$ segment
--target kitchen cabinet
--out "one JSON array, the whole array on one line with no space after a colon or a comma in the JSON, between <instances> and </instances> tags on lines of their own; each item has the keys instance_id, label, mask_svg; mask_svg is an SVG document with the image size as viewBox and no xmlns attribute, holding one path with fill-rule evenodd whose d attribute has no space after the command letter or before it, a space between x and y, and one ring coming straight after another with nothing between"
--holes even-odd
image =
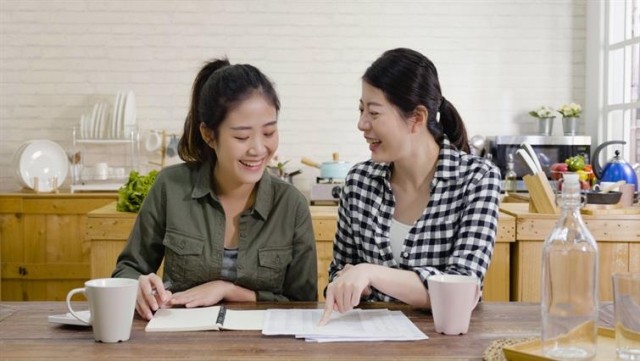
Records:
<instances>
[{"instance_id":1,"label":"kitchen cabinet","mask_svg":"<svg viewBox=\"0 0 640 361\"><path fill-rule=\"evenodd\" d=\"M512 250L511 301L540 302L541 257L544 240L551 231L558 219L559 215L528 213L528 203L502 203L501 211L516 217L516 230L515 235L516 241ZM582 216L588 228L597 241L599 253L599 296L601 301L612 301L611 277L614 272L623 271L640 271L640 214L599 214Z\"/></svg>"},{"instance_id":2,"label":"kitchen cabinet","mask_svg":"<svg viewBox=\"0 0 640 361\"><path fill-rule=\"evenodd\" d=\"M91 245L91 278L109 277L114 268L116 260L125 244L135 220L136 214L117 212L114 204L110 204L89 213L87 219L86 236ZM500 214L498 235L492 262L486 277L484 285L484 301L509 301L510 287L509 275L510 263L510 244L514 241L515 218L506 214ZM336 230L337 206L310 206L317 250L318 290L319 299L324 300L323 292L328 280L328 270L332 257L333 238Z\"/></svg>"},{"instance_id":3,"label":"kitchen cabinet","mask_svg":"<svg viewBox=\"0 0 640 361\"><path fill-rule=\"evenodd\" d=\"M8 301L64 300L68 291L73 288L81 287L90 276L90 248L85 239L86 214L94 209L117 200L117 193L83 193L79 194L59 193L44 194L15 192L0 194L0 300Z\"/></svg>"}]
</instances>

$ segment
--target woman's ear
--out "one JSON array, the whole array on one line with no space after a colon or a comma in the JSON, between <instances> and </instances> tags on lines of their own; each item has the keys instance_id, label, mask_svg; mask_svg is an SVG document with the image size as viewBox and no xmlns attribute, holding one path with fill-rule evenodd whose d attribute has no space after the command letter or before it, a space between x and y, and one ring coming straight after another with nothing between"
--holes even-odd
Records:
<instances>
[{"instance_id":1,"label":"woman's ear","mask_svg":"<svg viewBox=\"0 0 640 361\"><path fill-rule=\"evenodd\" d=\"M209 145L212 149L215 143L215 138L213 134L213 131L208 128L204 123L201 123L199 129L202 137L205 143Z\"/></svg>"},{"instance_id":2,"label":"woman's ear","mask_svg":"<svg viewBox=\"0 0 640 361\"><path fill-rule=\"evenodd\" d=\"M413 118L413 122L411 130L413 132L415 132L420 129L426 129L426 125L428 117L428 112L427 108L422 105L418 105L420 106L417 106L414 112Z\"/></svg>"}]
</instances>

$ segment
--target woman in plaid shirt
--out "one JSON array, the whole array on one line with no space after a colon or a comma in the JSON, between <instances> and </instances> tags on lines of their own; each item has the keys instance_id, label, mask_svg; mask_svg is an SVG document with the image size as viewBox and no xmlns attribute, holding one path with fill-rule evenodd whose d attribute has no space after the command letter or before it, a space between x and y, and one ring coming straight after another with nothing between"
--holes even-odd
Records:
<instances>
[{"instance_id":1,"label":"woman in plaid shirt","mask_svg":"<svg viewBox=\"0 0 640 361\"><path fill-rule=\"evenodd\" d=\"M361 114L358 123L371 152L371 159L354 166L347 176L340 200L338 226L334 242L333 260L329 270L330 283L326 291L326 306L322 323L327 322L333 309L343 313L356 306L363 300L403 302L418 307L430 308L427 278L432 275L445 273L477 276L481 283L490 263L496 235L501 174L489 160L470 155L465 126L455 107L442 96L437 71L432 62L420 53L409 49L394 49L386 52L369 67L362 78L362 94L359 107Z\"/></svg>"}]
</instances>

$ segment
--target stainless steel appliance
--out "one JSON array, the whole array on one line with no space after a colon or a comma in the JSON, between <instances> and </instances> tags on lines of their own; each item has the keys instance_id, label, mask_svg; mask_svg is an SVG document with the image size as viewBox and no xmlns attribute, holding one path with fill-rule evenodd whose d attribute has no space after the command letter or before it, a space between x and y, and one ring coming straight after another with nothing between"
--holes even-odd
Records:
<instances>
[{"instance_id":1,"label":"stainless steel appliance","mask_svg":"<svg viewBox=\"0 0 640 361\"><path fill-rule=\"evenodd\" d=\"M520 191L526 191L522 178L526 173L527 167L519 156L515 156L516 151L522 143L527 143L531 145L537 156L547 177L550 178L551 173L549 168L552 164L563 162L569 157L581 154L585 156L585 162L590 163L591 136L553 136L531 135L517 135L515 136L494 136L488 137L485 146L485 154L490 154L495 164L499 167L504 179L507 169L509 154L514 154L514 169L517 175L518 184L517 189Z\"/></svg>"},{"instance_id":2,"label":"stainless steel appliance","mask_svg":"<svg viewBox=\"0 0 640 361\"><path fill-rule=\"evenodd\" d=\"M311 205L338 205L339 199L344 183L344 179L340 178L330 178L316 177L316 183L311 186L310 195L310 201Z\"/></svg>"}]
</instances>

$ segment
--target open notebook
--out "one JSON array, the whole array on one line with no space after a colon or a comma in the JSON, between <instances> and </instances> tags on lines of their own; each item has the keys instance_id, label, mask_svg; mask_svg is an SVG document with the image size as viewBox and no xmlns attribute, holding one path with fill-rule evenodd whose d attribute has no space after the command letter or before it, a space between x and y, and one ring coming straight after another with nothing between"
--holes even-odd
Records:
<instances>
[{"instance_id":1,"label":"open notebook","mask_svg":"<svg viewBox=\"0 0 640 361\"><path fill-rule=\"evenodd\" d=\"M212 307L190 308L175 308L159 309L151 320L146 326L145 331L150 332L168 332L191 331L222 330L262 330L264 321L265 310L229 310L223 306L210 306Z\"/></svg>"},{"instance_id":2,"label":"open notebook","mask_svg":"<svg viewBox=\"0 0 640 361\"><path fill-rule=\"evenodd\" d=\"M262 330L262 335L290 335L314 342L343 342L366 341L401 341L424 340L429 338L400 311L390 311L386 309L372 309L366 310L356 309L340 314L336 312L332 314L330 322L323 326L317 325L323 313L323 309L281 309L255 310L229 310L222 306L214 306L199 308L183 308L159 309L146 327L146 332L169 332L219 330Z\"/></svg>"}]
</instances>

